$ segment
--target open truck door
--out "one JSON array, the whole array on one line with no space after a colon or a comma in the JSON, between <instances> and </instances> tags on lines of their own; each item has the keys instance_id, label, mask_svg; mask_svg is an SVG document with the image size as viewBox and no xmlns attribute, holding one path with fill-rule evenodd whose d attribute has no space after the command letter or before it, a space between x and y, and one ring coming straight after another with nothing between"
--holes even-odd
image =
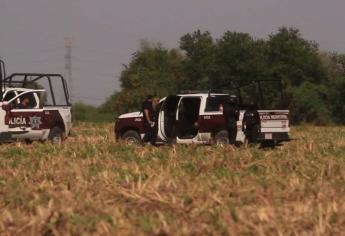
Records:
<instances>
[{"instance_id":1,"label":"open truck door","mask_svg":"<svg viewBox=\"0 0 345 236\"><path fill-rule=\"evenodd\" d=\"M165 101L164 101L160 111L158 123L159 127L158 132L158 136L161 140L166 141L170 139L175 138L176 134L176 114L178 105L181 97L179 96L173 95L169 95L171 96L166 97Z\"/></svg>"},{"instance_id":2,"label":"open truck door","mask_svg":"<svg viewBox=\"0 0 345 236\"><path fill-rule=\"evenodd\" d=\"M176 135L180 140L191 140L197 137L199 129L198 128L198 123L200 115L200 111L201 97L199 96L189 96L187 97L182 97L179 102L176 117L176 126L177 130Z\"/></svg>"}]
</instances>

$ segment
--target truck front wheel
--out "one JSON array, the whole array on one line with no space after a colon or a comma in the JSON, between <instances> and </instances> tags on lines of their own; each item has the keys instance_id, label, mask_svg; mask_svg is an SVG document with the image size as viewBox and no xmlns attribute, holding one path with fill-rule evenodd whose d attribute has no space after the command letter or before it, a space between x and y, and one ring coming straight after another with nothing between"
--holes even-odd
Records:
<instances>
[{"instance_id":1,"label":"truck front wheel","mask_svg":"<svg viewBox=\"0 0 345 236\"><path fill-rule=\"evenodd\" d=\"M63 140L63 137L64 133L62 129L58 127L53 127L50 132L48 139L53 143L51 144L57 145L61 145Z\"/></svg>"},{"instance_id":2,"label":"truck front wheel","mask_svg":"<svg viewBox=\"0 0 345 236\"><path fill-rule=\"evenodd\" d=\"M127 144L131 145L132 144L139 144L141 143L141 139L139 134L137 134L139 133L133 130L129 130L125 132L122 136L122 138L126 143Z\"/></svg>"},{"instance_id":3,"label":"truck front wheel","mask_svg":"<svg viewBox=\"0 0 345 236\"><path fill-rule=\"evenodd\" d=\"M224 146L228 144L229 144L229 139L228 132L225 130L223 130L219 132L213 137L212 144L218 146Z\"/></svg>"}]
</instances>

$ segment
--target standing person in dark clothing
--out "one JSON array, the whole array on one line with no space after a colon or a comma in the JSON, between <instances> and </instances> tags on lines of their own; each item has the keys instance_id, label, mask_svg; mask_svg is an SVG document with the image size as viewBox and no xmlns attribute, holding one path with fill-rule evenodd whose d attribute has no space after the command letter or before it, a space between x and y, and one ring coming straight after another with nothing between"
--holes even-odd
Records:
<instances>
[{"instance_id":1,"label":"standing person in dark clothing","mask_svg":"<svg viewBox=\"0 0 345 236\"><path fill-rule=\"evenodd\" d=\"M154 110L154 126L152 127L153 129L153 133L151 141L151 144L154 145L156 144L158 134L158 130L159 114L161 107L159 103L159 98L157 97L155 97L152 102Z\"/></svg>"},{"instance_id":2,"label":"standing person in dark clothing","mask_svg":"<svg viewBox=\"0 0 345 236\"><path fill-rule=\"evenodd\" d=\"M152 95L148 95L146 100L142 103L142 110L144 122L144 126L145 134L143 140L144 143L148 143L149 141L152 145L154 142L154 124L155 126L154 116L153 101L153 97Z\"/></svg>"},{"instance_id":3,"label":"standing person in dark clothing","mask_svg":"<svg viewBox=\"0 0 345 236\"><path fill-rule=\"evenodd\" d=\"M223 111L223 116L225 120L226 124L226 128L228 132L229 138L229 144L234 145L235 145L236 141L237 131L237 122L239 118L239 113L236 104L235 100L231 98L230 100L225 101L222 107Z\"/></svg>"},{"instance_id":4,"label":"standing person in dark clothing","mask_svg":"<svg viewBox=\"0 0 345 236\"><path fill-rule=\"evenodd\" d=\"M248 110L244 113L243 123L242 125L242 129L245 134L247 139L248 139L249 143L253 143L257 142L258 135L260 131L261 127L261 121L259 113L257 110L257 108L256 104L252 102L249 106Z\"/></svg>"}]
</instances>

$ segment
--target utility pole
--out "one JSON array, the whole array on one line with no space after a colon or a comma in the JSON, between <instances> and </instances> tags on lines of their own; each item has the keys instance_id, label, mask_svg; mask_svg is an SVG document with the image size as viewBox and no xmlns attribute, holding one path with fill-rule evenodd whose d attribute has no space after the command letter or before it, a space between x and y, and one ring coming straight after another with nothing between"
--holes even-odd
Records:
<instances>
[{"instance_id":1,"label":"utility pole","mask_svg":"<svg viewBox=\"0 0 345 236\"><path fill-rule=\"evenodd\" d=\"M74 94L72 78L72 39L68 37L66 37L65 40L65 77L67 81L69 89L70 98L70 102L73 103L74 98Z\"/></svg>"}]
</instances>

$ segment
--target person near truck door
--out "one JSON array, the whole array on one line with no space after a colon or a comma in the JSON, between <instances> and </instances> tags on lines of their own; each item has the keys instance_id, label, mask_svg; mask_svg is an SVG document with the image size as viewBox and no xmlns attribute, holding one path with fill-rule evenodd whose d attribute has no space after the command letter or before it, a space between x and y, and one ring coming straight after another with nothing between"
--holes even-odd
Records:
<instances>
[{"instance_id":1,"label":"person near truck door","mask_svg":"<svg viewBox=\"0 0 345 236\"><path fill-rule=\"evenodd\" d=\"M253 101L249 106L247 110L244 114L243 122L242 127L243 132L244 132L249 143L253 143L257 142L258 135L260 131L261 127L261 121L259 113L257 110L257 106Z\"/></svg>"},{"instance_id":2,"label":"person near truck door","mask_svg":"<svg viewBox=\"0 0 345 236\"><path fill-rule=\"evenodd\" d=\"M145 134L143 138L143 143L147 143L149 142L152 144L154 144L155 135L154 134L154 127L155 123L154 118L153 97L152 95L148 95L146 100L142 103L142 109L144 125L144 130Z\"/></svg>"},{"instance_id":3,"label":"person near truck door","mask_svg":"<svg viewBox=\"0 0 345 236\"><path fill-rule=\"evenodd\" d=\"M229 144L234 145L236 144L237 128L237 122L239 118L239 113L237 108L236 103L233 99L228 99L230 100L225 101L223 105L221 106L222 108L223 116L225 120L226 124L226 129L228 132Z\"/></svg>"},{"instance_id":4,"label":"person near truck door","mask_svg":"<svg viewBox=\"0 0 345 236\"><path fill-rule=\"evenodd\" d=\"M153 100L154 115L154 119L153 134L151 141L151 144L155 145L157 140L158 132L159 112L160 114L161 104L159 103L160 99L157 97L156 96Z\"/></svg>"},{"instance_id":5,"label":"person near truck door","mask_svg":"<svg viewBox=\"0 0 345 236\"><path fill-rule=\"evenodd\" d=\"M21 101L16 107L16 109L29 109L32 108L28 105L30 105L30 98L28 97L24 97Z\"/></svg>"}]
</instances>

